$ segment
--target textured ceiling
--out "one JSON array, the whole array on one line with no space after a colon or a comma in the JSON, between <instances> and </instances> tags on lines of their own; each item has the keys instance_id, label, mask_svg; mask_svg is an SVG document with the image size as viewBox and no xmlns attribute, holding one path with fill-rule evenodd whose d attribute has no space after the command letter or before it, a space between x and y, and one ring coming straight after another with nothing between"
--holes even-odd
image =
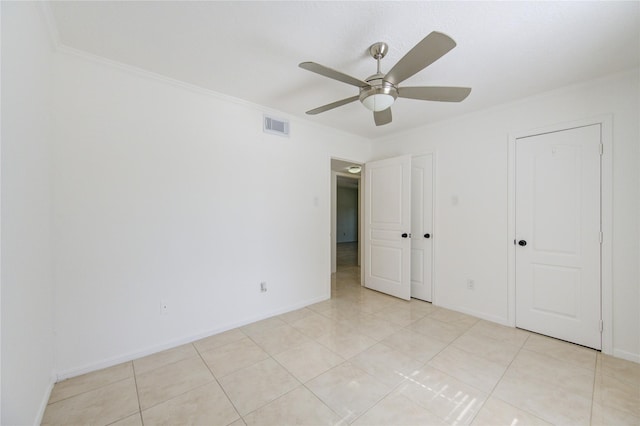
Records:
<instances>
[{"instance_id":1,"label":"textured ceiling","mask_svg":"<svg viewBox=\"0 0 640 426\"><path fill-rule=\"evenodd\" d=\"M49 4L61 44L277 110L368 138L375 139L415 127L634 67L640 65L640 2L302 2L183 2L127 2L57 1ZM390 51L382 63L383 72L387 71L411 48L431 31L440 31L453 38L459 45L438 61L406 81L405 85L448 85L473 87L472 93L464 102L457 104L398 99L393 107L393 123L376 128L370 111L357 102L314 116L305 116L304 111L357 94L357 88L298 68L300 61L313 61L362 79L375 73L375 62L368 54L368 47L379 40L388 43Z\"/></svg>"}]
</instances>

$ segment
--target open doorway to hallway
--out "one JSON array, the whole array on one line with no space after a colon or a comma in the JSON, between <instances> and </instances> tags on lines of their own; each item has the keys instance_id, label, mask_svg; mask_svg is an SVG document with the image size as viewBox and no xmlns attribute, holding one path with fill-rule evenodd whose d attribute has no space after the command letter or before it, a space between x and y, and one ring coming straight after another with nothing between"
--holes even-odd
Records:
<instances>
[{"instance_id":1,"label":"open doorway to hallway","mask_svg":"<svg viewBox=\"0 0 640 426\"><path fill-rule=\"evenodd\" d=\"M360 254L362 249L361 240L361 170L362 166L360 163L336 159L331 159L332 193L332 233L331 246L332 274L348 274L350 278L360 281Z\"/></svg>"}]
</instances>

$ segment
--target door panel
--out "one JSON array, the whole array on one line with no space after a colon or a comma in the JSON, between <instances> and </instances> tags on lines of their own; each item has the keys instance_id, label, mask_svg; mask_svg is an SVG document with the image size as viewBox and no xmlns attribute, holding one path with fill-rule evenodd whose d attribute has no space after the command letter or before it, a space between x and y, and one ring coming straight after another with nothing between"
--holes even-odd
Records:
<instances>
[{"instance_id":1,"label":"door panel","mask_svg":"<svg viewBox=\"0 0 640 426\"><path fill-rule=\"evenodd\" d=\"M367 163L365 169L365 286L409 301L411 292L410 275L410 255L411 245L409 236L410 232L411 208L411 159L409 155ZM408 234L405 239L402 234Z\"/></svg>"},{"instance_id":2,"label":"door panel","mask_svg":"<svg viewBox=\"0 0 640 426\"><path fill-rule=\"evenodd\" d=\"M412 191L411 204L412 212L411 225L412 235L411 278L411 297L432 302L432 281L433 245L432 241L433 215L433 156L429 154L412 158ZM425 238L425 234L429 234L429 238Z\"/></svg>"},{"instance_id":3,"label":"door panel","mask_svg":"<svg viewBox=\"0 0 640 426\"><path fill-rule=\"evenodd\" d=\"M529 137L516 140L516 259L516 326L597 349L601 349L600 325L600 124Z\"/></svg>"}]
</instances>

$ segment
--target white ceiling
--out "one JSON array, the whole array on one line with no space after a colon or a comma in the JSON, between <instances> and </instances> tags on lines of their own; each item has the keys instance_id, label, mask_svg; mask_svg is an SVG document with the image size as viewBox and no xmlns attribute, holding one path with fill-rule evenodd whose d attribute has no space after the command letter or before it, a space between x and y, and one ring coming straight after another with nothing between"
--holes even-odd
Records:
<instances>
[{"instance_id":1,"label":"white ceiling","mask_svg":"<svg viewBox=\"0 0 640 426\"><path fill-rule=\"evenodd\" d=\"M375 139L422 125L634 67L640 65L640 1L620 2L358 2L293 1L127 2L57 1L50 4L61 44L277 110L368 138ZM375 73L375 61L368 55L368 47L379 40L388 43L390 51L382 63L383 72L387 71L411 48L431 31L444 32L455 40L458 46L432 65L404 82L405 86L434 85L468 86L474 88L467 100L458 104L398 99L393 108L393 123L376 128L370 111L357 102L314 116L305 116L304 111L357 94L357 88L298 68L301 61L314 61L361 79Z\"/></svg>"}]
</instances>

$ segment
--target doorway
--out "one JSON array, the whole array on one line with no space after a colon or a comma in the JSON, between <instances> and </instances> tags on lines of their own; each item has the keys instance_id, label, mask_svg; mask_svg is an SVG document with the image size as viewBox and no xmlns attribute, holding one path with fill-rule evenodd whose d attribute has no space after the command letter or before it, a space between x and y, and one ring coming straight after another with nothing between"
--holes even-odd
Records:
<instances>
[{"instance_id":1,"label":"doorway","mask_svg":"<svg viewBox=\"0 0 640 426\"><path fill-rule=\"evenodd\" d=\"M331 158L331 174L332 178L331 187L331 223L331 253L332 273L350 274L356 280L360 281L361 241L361 220L360 216L362 211L361 204L361 177L362 163L345 160Z\"/></svg>"}]
</instances>

